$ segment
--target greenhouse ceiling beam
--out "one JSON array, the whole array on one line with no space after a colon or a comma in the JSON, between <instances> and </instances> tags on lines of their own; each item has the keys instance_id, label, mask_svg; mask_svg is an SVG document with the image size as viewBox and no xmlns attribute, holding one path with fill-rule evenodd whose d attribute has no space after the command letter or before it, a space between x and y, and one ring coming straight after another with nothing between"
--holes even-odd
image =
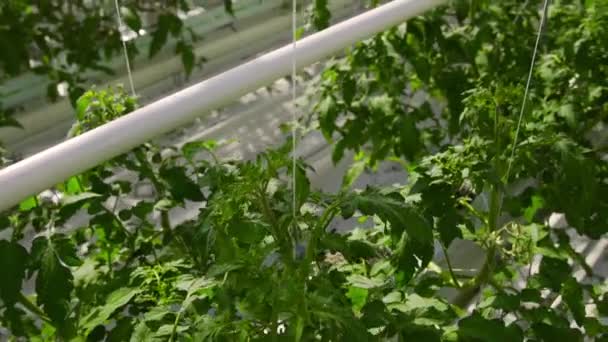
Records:
<instances>
[{"instance_id":1,"label":"greenhouse ceiling beam","mask_svg":"<svg viewBox=\"0 0 608 342\"><path fill-rule=\"evenodd\" d=\"M153 138L190 122L201 114L220 107L243 95L290 73L292 68L293 46L290 44L246 63L171 95L95 129L73 138L0 170L0 211L15 205L28 196L49 188L73 175L83 172L105 161L128 151ZM448 0L395 0L298 41L295 52L299 69L338 52L355 43L442 4Z\"/></svg>"}]
</instances>

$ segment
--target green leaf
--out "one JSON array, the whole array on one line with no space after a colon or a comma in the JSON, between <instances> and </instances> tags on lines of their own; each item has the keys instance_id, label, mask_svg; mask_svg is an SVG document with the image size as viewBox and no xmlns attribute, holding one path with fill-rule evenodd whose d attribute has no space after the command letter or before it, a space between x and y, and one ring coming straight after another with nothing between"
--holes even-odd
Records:
<instances>
[{"instance_id":1,"label":"green leaf","mask_svg":"<svg viewBox=\"0 0 608 342\"><path fill-rule=\"evenodd\" d=\"M527 208L525 209L524 216L528 222L534 222L534 218L539 209L543 208L545 204L544 199L540 196L536 195L532 197L532 201L531 205Z\"/></svg>"},{"instance_id":2,"label":"green leaf","mask_svg":"<svg viewBox=\"0 0 608 342\"><path fill-rule=\"evenodd\" d=\"M459 327L458 336L464 339L472 339L473 341L496 342L519 342L524 340L523 333L521 329L517 325L513 324L506 326L501 320L495 319L486 319L478 313L474 313L474 314L459 321L458 326Z\"/></svg>"},{"instance_id":3,"label":"green leaf","mask_svg":"<svg viewBox=\"0 0 608 342\"><path fill-rule=\"evenodd\" d=\"M185 71L186 77L189 77L191 74L195 65L195 56L194 51L192 45L181 42L179 42L176 48L176 53L180 53L182 62Z\"/></svg>"},{"instance_id":4,"label":"green leaf","mask_svg":"<svg viewBox=\"0 0 608 342\"><path fill-rule=\"evenodd\" d=\"M174 167L165 167L161 168L159 174L168 183L170 192L173 198L176 202L183 203L186 199L194 201L203 201L205 198L200 189L200 187L189 178L184 168L172 166Z\"/></svg>"},{"instance_id":5,"label":"green leaf","mask_svg":"<svg viewBox=\"0 0 608 342\"><path fill-rule=\"evenodd\" d=\"M226 12L233 16L234 16L233 5L232 0L225 0L223 1L224 5L224 8Z\"/></svg>"},{"instance_id":6,"label":"green leaf","mask_svg":"<svg viewBox=\"0 0 608 342\"><path fill-rule=\"evenodd\" d=\"M586 315L584 302L583 291L580 284L571 276L567 281L563 283L561 290L561 294L564 301L568 306L576 322L581 326L582 326Z\"/></svg>"},{"instance_id":7,"label":"green leaf","mask_svg":"<svg viewBox=\"0 0 608 342\"><path fill-rule=\"evenodd\" d=\"M350 299L354 312L360 312L363 307L366 303L369 291L365 288L361 288L356 286L350 286L345 296Z\"/></svg>"},{"instance_id":8,"label":"green leaf","mask_svg":"<svg viewBox=\"0 0 608 342\"><path fill-rule=\"evenodd\" d=\"M239 220L231 224L227 228L228 234L236 238L239 242L247 244L254 244L258 243L265 238L266 234L266 230L263 222L258 221L246 220Z\"/></svg>"},{"instance_id":9,"label":"green leaf","mask_svg":"<svg viewBox=\"0 0 608 342\"><path fill-rule=\"evenodd\" d=\"M354 208L366 215L375 215L385 222L389 222L391 226L391 231L393 236L400 236L404 230L407 231L409 237L419 242L427 244L433 242L433 234L431 226L427 221L412 208L408 207L400 194L396 193L388 193L384 194L373 189L369 189L364 192L353 196L349 203L345 204L347 208Z\"/></svg>"},{"instance_id":10,"label":"green leaf","mask_svg":"<svg viewBox=\"0 0 608 342\"><path fill-rule=\"evenodd\" d=\"M365 170L368 160L367 158L360 158L352 163L344 176L342 183L341 189L345 191L351 188L354 183Z\"/></svg>"},{"instance_id":11,"label":"green leaf","mask_svg":"<svg viewBox=\"0 0 608 342\"><path fill-rule=\"evenodd\" d=\"M101 195L94 193L89 192L85 192L74 195L65 195L61 200L62 205L59 211L59 221L64 222L71 218L75 214L84 206L91 203L95 198L100 198L102 201Z\"/></svg>"},{"instance_id":12,"label":"green leaf","mask_svg":"<svg viewBox=\"0 0 608 342\"><path fill-rule=\"evenodd\" d=\"M213 152L217 148L218 144L215 140L208 140L204 141L194 141L184 144L181 148L182 153L183 153L185 158L192 161L196 154L202 151Z\"/></svg>"},{"instance_id":13,"label":"green leaf","mask_svg":"<svg viewBox=\"0 0 608 342\"><path fill-rule=\"evenodd\" d=\"M61 200L61 202L63 206L67 206L85 201L92 198L100 197L101 195L96 193L88 192L85 192L74 195L64 195Z\"/></svg>"},{"instance_id":14,"label":"green leaf","mask_svg":"<svg viewBox=\"0 0 608 342\"><path fill-rule=\"evenodd\" d=\"M19 209L22 211L27 211L37 206L38 205L36 196L31 196L23 200L19 205Z\"/></svg>"},{"instance_id":15,"label":"green leaf","mask_svg":"<svg viewBox=\"0 0 608 342\"><path fill-rule=\"evenodd\" d=\"M106 340L108 342L121 342L128 341L134 329L130 318L124 318L119 320L114 328L110 331Z\"/></svg>"},{"instance_id":16,"label":"green leaf","mask_svg":"<svg viewBox=\"0 0 608 342\"><path fill-rule=\"evenodd\" d=\"M542 281L543 285L552 289L555 291L559 291L562 286L571 276L571 268L565 260L558 259L545 256L542 259L539 269L539 275Z\"/></svg>"},{"instance_id":17,"label":"green leaf","mask_svg":"<svg viewBox=\"0 0 608 342\"><path fill-rule=\"evenodd\" d=\"M312 17L312 21L314 28L318 30L322 30L326 28L330 25L331 13L328 8L328 0L314 0L313 6Z\"/></svg>"},{"instance_id":18,"label":"green leaf","mask_svg":"<svg viewBox=\"0 0 608 342\"><path fill-rule=\"evenodd\" d=\"M392 261L400 273L400 282L404 284L408 283L416 273L426 268L429 262L431 261L434 254L434 245L430 242L422 243L410 238L408 234L404 231L401 238L397 244L396 249L392 257Z\"/></svg>"},{"instance_id":19,"label":"green leaf","mask_svg":"<svg viewBox=\"0 0 608 342\"><path fill-rule=\"evenodd\" d=\"M400 308L405 310L405 312L411 311L422 310L428 310L430 307L438 311L444 311L448 310L448 304L445 303L435 298L427 298L420 296L417 294L411 294L406 297L404 306Z\"/></svg>"},{"instance_id":20,"label":"green leaf","mask_svg":"<svg viewBox=\"0 0 608 342\"><path fill-rule=\"evenodd\" d=\"M347 277L347 281L353 286L364 289L370 289L379 287L383 285L384 281L374 278L369 278L362 275L356 274L354 274Z\"/></svg>"},{"instance_id":21,"label":"green leaf","mask_svg":"<svg viewBox=\"0 0 608 342\"><path fill-rule=\"evenodd\" d=\"M306 170L305 170L304 166L298 163L296 166L295 181L296 208L299 209L306 201L310 193L310 182L306 174Z\"/></svg>"},{"instance_id":22,"label":"green leaf","mask_svg":"<svg viewBox=\"0 0 608 342\"><path fill-rule=\"evenodd\" d=\"M126 7L121 7L122 17L127 26L132 30L136 32L138 32L142 27L142 22L140 17L136 10Z\"/></svg>"},{"instance_id":23,"label":"green leaf","mask_svg":"<svg viewBox=\"0 0 608 342\"><path fill-rule=\"evenodd\" d=\"M130 341L131 342L152 341L153 339L154 334L152 330L148 327L144 321L140 321L135 327L132 335Z\"/></svg>"},{"instance_id":24,"label":"green leaf","mask_svg":"<svg viewBox=\"0 0 608 342\"><path fill-rule=\"evenodd\" d=\"M156 29L152 34L152 41L150 45L149 52L149 58L154 57L161 49L165 44L167 40L169 31L169 22L165 19L165 16L160 16L159 18L158 25Z\"/></svg>"},{"instance_id":25,"label":"green leaf","mask_svg":"<svg viewBox=\"0 0 608 342\"><path fill-rule=\"evenodd\" d=\"M23 280L25 276L25 271L28 260L28 254L24 247L14 242L10 242L5 240L0 240L0 270L2 270L2 281L0 281L0 299L8 306L14 304L18 299L21 289Z\"/></svg>"},{"instance_id":26,"label":"green leaf","mask_svg":"<svg viewBox=\"0 0 608 342\"><path fill-rule=\"evenodd\" d=\"M415 160L415 158L422 148L423 147L422 143L420 139L420 132L416 126L416 122L415 118L411 115L405 115L400 126L400 154L404 156L409 160Z\"/></svg>"},{"instance_id":27,"label":"green leaf","mask_svg":"<svg viewBox=\"0 0 608 342\"><path fill-rule=\"evenodd\" d=\"M536 335L543 341L561 341L576 342L580 342L584 341L583 336L579 330L571 328L564 327L560 327L543 323L533 324L532 329Z\"/></svg>"},{"instance_id":28,"label":"green leaf","mask_svg":"<svg viewBox=\"0 0 608 342\"><path fill-rule=\"evenodd\" d=\"M85 95L80 97L76 102L76 118L79 120L77 121L81 121L85 120L86 114L89 108L89 106L93 97L93 93L86 93Z\"/></svg>"},{"instance_id":29,"label":"green leaf","mask_svg":"<svg viewBox=\"0 0 608 342\"><path fill-rule=\"evenodd\" d=\"M99 325L105 324L115 311L125 306L131 301L133 297L140 293L142 289L136 288L121 288L109 294L105 301L103 306L96 308L84 318L81 323L82 328L85 330L87 335L96 327Z\"/></svg>"},{"instance_id":30,"label":"green leaf","mask_svg":"<svg viewBox=\"0 0 608 342\"><path fill-rule=\"evenodd\" d=\"M76 267L82 265L82 262L78 256L77 248L73 241L68 237L62 234L54 234L51 238L52 243L55 250L62 263L68 266Z\"/></svg>"},{"instance_id":31,"label":"green leaf","mask_svg":"<svg viewBox=\"0 0 608 342\"><path fill-rule=\"evenodd\" d=\"M73 277L70 269L63 265L58 256L59 251L55 249L55 246L45 238L41 238L45 240L38 244L40 256L40 268L36 280L37 303L41 305L51 320L60 326L66 324L67 315L69 311L70 296L73 288Z\"/></svg>"}]
</instances>

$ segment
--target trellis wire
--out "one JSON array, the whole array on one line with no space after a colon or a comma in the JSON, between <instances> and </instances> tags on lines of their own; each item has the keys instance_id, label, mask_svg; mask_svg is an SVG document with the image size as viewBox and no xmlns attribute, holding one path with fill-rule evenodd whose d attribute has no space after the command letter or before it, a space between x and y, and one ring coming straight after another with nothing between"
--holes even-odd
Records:
<instances>
[{"instance_id":1,"label":"trellis wire","mask_svg":"<svg viewBox=\"0 0 608 342\"><path fill-rule=\"evenodd\" d=\"M297 157L296 151L297 145L297 114L296 97L297 95L296 90L297 84L296 77L297 63L296 59L297 37L296 38L297 30L297 0L292 0L292 60L291 88L292 92L292 214L295 227L297 224L296 217L297 211L296 204L296 179Z\"/></svg>"},{"instance_id":2,"label":"trellis wire","mask_svg":"<svg viewBox=\"0 0 608 342\"><path fill-rule=\"evenodd\" d=\"M132 74L128 53L126 42L123 38L122 33L123 24L120 12L119 0L114 0L117 17L119 36L123 47L123 51L125 59L128 77L132 94L135 98L136 94Z\"/></svg>"},{"instance_id":3,"label":"trellis wire","mask_svg":"<svg viewBox=\"0 0 608 342\"><path fill-rule=\"evenodd\" d=\"M545 0L544 3L538 30L534 49L528 75L524 94L521 108L516 129L515 135L505 178L505 182L508 182L512 166L514 156L519 136L521 125L522 123L528 96L536 58L543 29L544 28L546 19L549 2L549 0Z\"/></svg>"}]
</instances>

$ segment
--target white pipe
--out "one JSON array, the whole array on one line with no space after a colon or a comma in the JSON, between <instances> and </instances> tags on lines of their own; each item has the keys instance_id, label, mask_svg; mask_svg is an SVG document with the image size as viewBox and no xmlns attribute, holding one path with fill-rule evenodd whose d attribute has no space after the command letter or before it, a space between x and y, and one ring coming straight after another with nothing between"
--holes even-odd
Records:
<instances>
[{"instance_id":1,"label":"white pipe","mask_svg":"<svg viewBox=\"0 0 608 342\"><path fill-rule=\"evenodd\" d=\"M236 98L267 84L291 72L291 56L294 51L290 44L160 100L104 125L48 149L10 166L0 171L0 211L9 208L28 196L48 188L72 176L128 151L145 142L163 133L170 131L191 121L202 113L218 108ZM424 12L446 2L448 0L397 0L374 9L298 41L295 51L299 68L303 67L335 53L354 43Z\"/></svg>"}]
</instances>

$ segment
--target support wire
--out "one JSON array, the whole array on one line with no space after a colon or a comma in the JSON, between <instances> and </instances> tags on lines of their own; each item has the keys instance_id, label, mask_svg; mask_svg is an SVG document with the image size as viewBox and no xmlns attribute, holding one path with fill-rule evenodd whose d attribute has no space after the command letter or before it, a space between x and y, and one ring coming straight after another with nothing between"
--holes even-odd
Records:
<instances>
[{"instance_id":1,"label":"support wire","mask_svg":"<svg viewBox=\"0 0 608 342\"><path fill-rule=\"evenodd\" d=\"M521 108L518 119L514 140L508 164L508 166L505 178L505 183L508 182L511 170L521 127L529 93L529 90L533 74L534 67L536 59L540 41L545 23L548 10L549 0L545 0L544 3L541 18L534 48L531 62L528 75L523 99Z\"/></svg>"},{"instance_id":2,"label":"support wire","mask_svg":"<svg viewBox=\"0 0 608 342\"><path fill-rule=\"evenodd\" d=\"M120 12L119 0L114 0L117 17L118 25L119 36L123 47L123 51L125 59L129 82L132 95L135 97L136 95L133 78L129 59L128 55L128 51L126 42L122 34L123 24Z\"/></svg>"}]
</instances>

